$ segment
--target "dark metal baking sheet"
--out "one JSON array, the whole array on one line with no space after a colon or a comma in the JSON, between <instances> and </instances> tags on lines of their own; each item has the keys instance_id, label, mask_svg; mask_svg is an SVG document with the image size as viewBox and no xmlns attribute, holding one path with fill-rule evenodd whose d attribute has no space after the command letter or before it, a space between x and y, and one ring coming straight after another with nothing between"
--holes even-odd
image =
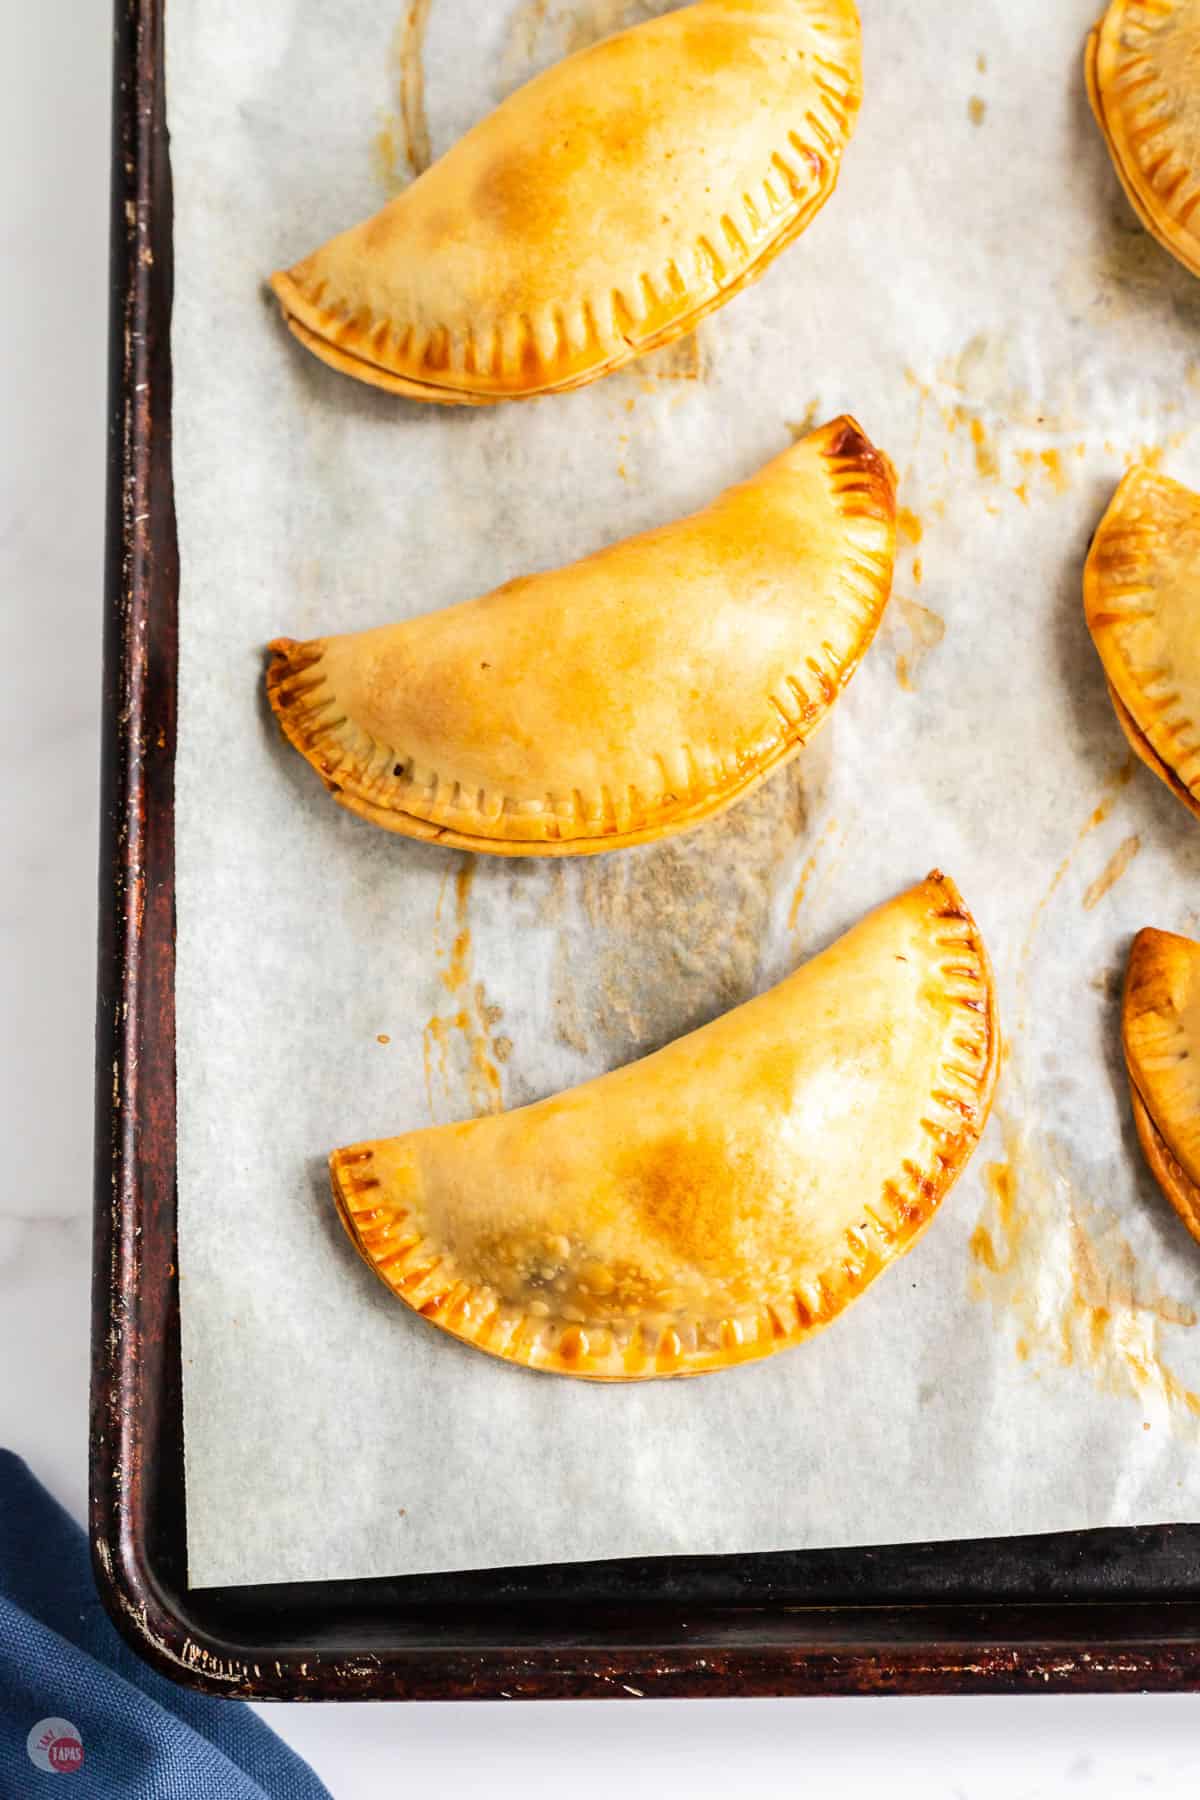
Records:
<instances>
[{"instance_id":1,"label":"dark metal baking sheet","mask_svg":"<svg viewBox=\"0 0 1200 1800\"><path fill-rule=\"evenodd\" d=\"M171 195L160 0L115 0L109 532L106 585L93 1348L91 1529L98 1584L113 1617L142 1654L167 1673L208 1691L253 1698L523 1698L808 1693L1191 1689L1200 1686L1200 1528L1180 1526L988 1541L744 1557L665 1558L436 1576L187 1591L175 1206L174 796L177 564L171 467Z\"/></svg>"}]
</instances>

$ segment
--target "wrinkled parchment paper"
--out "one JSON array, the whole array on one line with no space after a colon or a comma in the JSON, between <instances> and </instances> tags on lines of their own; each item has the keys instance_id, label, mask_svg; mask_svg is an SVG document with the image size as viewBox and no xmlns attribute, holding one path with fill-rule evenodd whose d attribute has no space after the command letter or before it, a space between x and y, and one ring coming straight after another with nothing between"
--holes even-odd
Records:
<instances>
[{"instance_id":1,"label":"wrinkled parchment paper","mask_svg":"<svg viewBox=\"0 0 1200 1800\"><path fill-rule=\"evenodd\" d=\"M693 339L578 395L476 412L420 409L334 375L286 338L262 278L381 203L527 74L595 35L664 8L658 0L170 0L168 73L176 200L175 461L182 564L178 832L179 1192L190 1573L195 1585L424 1571L652 1553L755 1551L1199 1518L1200 1255L1141 1166L1118 1053L1118 986L1131 933L1145 923L1200 932L1200 831L1124 748L1082 620L1079 573L1088 538L1121 472L1140 453L1199 484L1200 287L1135 225L1086 108L1080 54L1096 0L863 0L867 100L838 194L799 244ZM333 1214L323 1161L330 1146L523 1103L642 1054L760 990L936 863L961 884L996 959L1009 1052L988 1138L924 1242L827 1334L766 1364L686 1383L607 1388L534 1377L471 1352L414 1318L361 1265ZM900 468L905 512L896 591L883 633L813 749L724 819L667 844L572 864L467 858L385 835L340 812L267 718L260 682L266 640L364 627L453 602L692 509L839 410L852 410Z\"/></svg>"}]
</instances>

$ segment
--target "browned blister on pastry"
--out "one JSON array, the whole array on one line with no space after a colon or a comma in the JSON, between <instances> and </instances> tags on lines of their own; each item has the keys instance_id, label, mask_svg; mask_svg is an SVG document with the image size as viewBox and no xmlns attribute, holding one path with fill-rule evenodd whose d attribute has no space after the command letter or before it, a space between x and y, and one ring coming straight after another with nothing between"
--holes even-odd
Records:
<instances>
[{"instance_id":1,"label":"browned blister on pastry","mask_svg":"<svg viewBox=\"0 0 1200 1800\"><path fill-rule=\"evenodd\" d=\"M772 990L650 1057L551 1099L505 1114L335 1151L330 1166L339 1213L359 1252L396 1295L434 1324L479 1349L534 1369L612 1381L703 1373L750 1361L795 1344L830 1322L919 1237L973 1151L988 1114L997 1065L998 1031L991 971L979 933L952 882L938 873L878 910Z\"/></svg>"},{"instance_id":2,"label":"browned blister on pastry","mask_svg":"<svg viewBox=\"0 0 1200 1800\"><path fill-rule=\"evenodd\" d=\"M1137 466L1124 477L1096 533L1084 571L1084 600L1087 621L1105 670L1118 721L1135 752L1194 813L1200 813L1200 495L1146 466Z\"/></svg>"},{"instance_id":3,"label":"browned blister on pastry","mask_svg":"<svg viewBox=\"0 0 1200 1800\"><path fill-rule=\"evenodd\" d=\"M805 228L833 190L860 102L860 32L854 0L699 0L580 51L519 89L377 215L344 233L271 281L290 329L316 356L360 380L416 399L477 404L576 388L677 337L751 281Z\"/></svg>"},{"instance_id":4,"label":"browned blister on pastry","mask_svg":"<svg viewBox=\"0 0 1200 1800\"><path fill-rule=\"evenodd\" d=\"M819 430L690 518L627 540L567 568L514 581L478 599L396 625L303 643L276 641L266 684L281 727L344 806L386 829L455 847L504 854L581 854L654 840L723 811L809 740L850 678L875 633L890 591L895 545L894 472L853 421L842 418Z\"/></svg>"},{"instance_id":5,"label":"browned blister on pastry","mask_svg":"<svg viewBox=\"0 0 1200 1800\"><path fill-rule=\"evenodd\" d=\"M1114 0L1088 38L1085 61L1089 98L1125 191L1144 227L1194 274L1200 270L1200 0Z\"/></svg>"},{"instance_id":6,"label":"browned blister on pastry","mask_svg":"<svg viewBox=\"0 0 1200 1800\"><path fill-rule=\"evenodd\" d=\"M1200 1239L1200 943L1148 927L1139 932L1131 949L1122 1008L1123 1045L1130 1079L1135 1125L1151 1171L1193 1235Z\"/></svg>"}]
</instances>

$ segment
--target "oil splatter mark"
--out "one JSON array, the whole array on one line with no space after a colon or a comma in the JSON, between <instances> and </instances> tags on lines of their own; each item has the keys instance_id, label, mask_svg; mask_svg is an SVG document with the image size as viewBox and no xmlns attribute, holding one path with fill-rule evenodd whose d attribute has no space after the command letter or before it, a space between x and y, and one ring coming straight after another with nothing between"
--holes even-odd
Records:
<instances>
[{"instance_id":1,"label":"oil splatter mark","mask_svg":"<svg viewBox=\"0 0 1200 1800\"><path fill-rule=\"evenodd\" d=\"M395 50L400 76L400 105L407 160L414 178L430 166L432 156L425 101L424 44L432 0L411 0L397 32Z\"/></svg>"},{"instance_id":2,"label":"oil splatter mark","mask_svg":"<svg viewBox=\"0 0 1200 1800\"><path fill-rule=\"evenodd\" d=\"M410 0L392 36L388 63L398 102L397 111L383 110L370 145L371 163L376 178L388 196L393 198L430 165L432 157L425 102L424 44L432 0Z\"/></svg>"},{"instance_id":3,"label":"oil splatter mark","mask_svg":"<svg viewBox=\"0 0 1200 1800\"><path fill-rule=\"evenodd\" d=\"M986 103L980 96L972 95L968 103L968 116L972 126L979 127L983 125L986 115Z\"/></svg>"},{"instance_id":4,"label":"oil splatter mark","mask_svg":"<svg viewBox=\"0 0 1200 1800\"><path fill-rule=\"evenodd\" d=\"M803 866L791 902L788 918L788 928L791 932L796 929L799 917L814 874L825 848L838 829L836 820L831 818Z\"/></svg>"},{"instance_id":5,"label":"oil splatter mark","mask_svg":"<svg viewBox=\"0 0 1200 1800\"><path fill-rule=\"evenodd\" d=\"M391 1042L390 1034L381 1033L377 1035L377 1042L382 1046L388 1046Z\"/></svg>"},{"instance_id":6,"label":"oil splatter mark","mask_svg":"<svg viewBox=\"0 0 1200 1800\"><path fill-rule=\"evenodd\" d=\"M1037 1360L1086 1373L1106 1392L1134 1398L1166 1418L1175 1430L1200 1437L1200 1397L1187 1388L1164 1358L1163 1327L1191 1328L1197 1323L1194 1308L1162 1293L1140 1267L1114 1216L1092 1205L1077 1191L1064 1153L1052 1144L1042 1144L998 1107L1005 1157L984 1169L987 1198L969 1242L972 1264L968 1287L973 1298L990 1303L995 1320L1015 1331L1014 1350L1021 1362Z\"/></svg>"},{"instance_id":7,"label":"oil splatter mark","mask_svg":"<svg viewBox=\"0 0 1200 1800\"><path fill-rule=\"evenodd\" d=\"M923 581L923 560L919 557L915 557L912 566L912 575L914 583L919 586Z\"/></svg>"},{"instance_id":8,"label":"oil splatter mark","mask_svg":"<svg viewBox=\"0 0 1200 1800\"><path fill-rule=\"evenodd\" d=\"M970 419L969 426L975 459L976 470L982 480L993 480L999 474L999 465L996 453L988 437L986 429L981 418L975 416Z\"/></svg>"},{"instance_id":9,"label":"oil splatter mark","mask_svg":"<svg viewBox=\"0 0 1200 1800\"><path fill-rule=\"evenodd\" d=\"M1028 964L1045 912L1071 868L1081 846L1109 816L1121 791L1129 783L1138 767L1138 759L1131 754L1119 767L1102 790L1100 800L1079 831L1069 851L1056 870L1048 887L1034 909L1022 951L1018 983L1024 1002L1027 994Z\"/></svg>"},{"instance_id":10,"label":"oil splatter mark","mask_svg":"<svg viewBox=\"0 0 1200 1800\"><path fill-rule=\"evenodd\" d=\"M652 378L677 381L704 381L708 371L708 362L701 336L702 326L656 351L649 352L640 362L640 371Z\"/></svg>"},{"instance_id":11,"label":"oil splatter mark","mask_svg":"<svg viewBox=\"0 0 1200 1800\"><path fill-rule=\"evenodd\" d=\"M1070 484L1069 477L1062 462L1061 453L1052 447L1039 453L1042 466L1055 492L1060 494L1066 492Z\"/></svg>"},{"instance_id":12,"label":"oil splatter mark","mask_svg":"<svg viewBox=\"0 0 1200 1800\"><path fill-rule=\"evenodd\" d=\"M916 672L925 657L943 641L946 629L945 620L934 611L909 598L896 595L889 609L889 621L892 637L898 641L896 656L896 674L899 685L905 692L914 692Z\"/></svg>"},{"instance_id":13,"label":"oil splatter mark","mask_svg":"<svg viewBox=\"0 0 1200 1800\"><path fill-rule=\"evenodd\" d=\"M502 1111L503 1097L499 1065L512 1053L509 1041L502 1056L492 1034L502 1018L502 1009L487 1002L484 983L474 978L469 906L476 861L467 855L454 875L454 916L449 929L443 921L450 875L444 878L436 909L434 937L440 983L446 998L446 1010L440 1010L425 1024L423 1045L427 1098L431 1117L445 1110L448 1116L460 1117L464 1102L474 1116ZM440 1091L435 1105L435 1083Z\"/></svg>"},{"instance_id":14,"label":"oil splatter mark","mask_svg":"<svg viewBox=\"0 0 1200 1800\"><path fill-rule=\"evenodd\" d=\"M820 405L819 399L813 399L808 405L801 419L797 421L785 421L786 427L794 442L798 442L810 434L817 424Z\"/></svg>"},{"instance_id":15,"label":"oil splatter mark","mask_svg":"<svg viewBox=\"0 0 1200 1800\"><path fill-rule=\"evenodd\" d=\"M913 546L919 545L923 537L923 525L919 516L908 507L898 507L896 517L897 531L901 540Z\"/></svg>"},{"instance_id":16,"label":"oil splatter mark","mask_svg":"<svg viewBox=\"0 0 1200 1800\"><path fill-rule=\"evenodd\" d=\"M1141 849L1140 836L1132 835L1124 840L1101 873L1089 886L1083 898L1083 909L1090 912L1120 880Z\"/></svg>"},{"instance_id":17,"label":"oil splatter mark","mask_svg":"<svg viewBox=\"0 0 1200 1800\"><path fill-rule=\"evenodd\" d=\"M981 52L977 55L976 66L979 73L986 73L988 68L988 60L985 53Z\"/></svg>"},{"instance_id":18,"label":"oil splatter mark","mask_svg":"<svg viewBox=\"0 0 1200 1800\"><path fill-rule=\"evenodd\" d=\"M510 22L507 45L502 55L501 64L502 77L506 84L516 70L527 70L537 58L539 36L546 21L549 0L526 0L515 11Z\"/></svg>"}]
</instances>

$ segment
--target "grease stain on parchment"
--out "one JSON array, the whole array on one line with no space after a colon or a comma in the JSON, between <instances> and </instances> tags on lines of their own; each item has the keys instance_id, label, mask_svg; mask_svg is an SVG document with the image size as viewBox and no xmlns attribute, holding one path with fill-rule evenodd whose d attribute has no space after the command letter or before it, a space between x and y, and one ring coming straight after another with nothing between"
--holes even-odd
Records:
<instances>
[{"instance_id":1,"label":"grease stain on parchment","mask_svg":"<svg viewBox=\"0 0 1200 1800\"><path fill-rule=\"evenodd\" d=\"M896 647L895 668L897 681L903 692L916 692L918 671L926 656L940 645L945 636L946 622L937 612L905 596L895 595L888 609L889 634Z\"/></svg>"},{"instance_id":2,"label":"grease stain on parchment","mask_svg":"<svg viewBox=\"0 0 1200 1800\"><path fill-rule=\"evenodd\" d=\"M968 118L973 126L979 127L984 124L986 116L986 103L979 95L971 95L968 104Z\"/></svg>"},{"instance_id":3,"label":"grease stain on parchment","mask_svg":"<svg viewBox=\"0 0 1200 1800\"><path fill-rule=\"evenodd\" d=\"M611 1068L646 1054L748 999L756 992L782 878L820 805L826 765L819 740L723 815L665 842L604 856L558 861L547 874L540 917L557 929L551 983L555 1035L560 1043Z\"/></svg>"},{"instance_id":4,"label":"grease stain on parchment","mask_svg":"<svg viewBox=\"0 0 1200 1800\"><path fill-rule=\"evenodd\" d=\"M820 400L815 398L809 402L802 417L798 420L786 420L785 426L794 442L798 442L810 434L819 422Z\"/></svg>"},{"instance_id":5,"label":"grease stain on parchment","mask_svg":"<svg viewBox=\"0 0 1200 1800\"><path fill-rule=\"evenodd\" d=\"M709 373L709 359L705 325L701 324L688 334L638 359L637 374L644 381L680 381L703 382Z\"/></svg>"},{"instance_id":6,"label":"grease stain on parchment","mask_svg":"<svg viewBox=\"0 0 1200 1800\"><path fill-rule=\"evenodd\" d=\"M1018 975L1018 990L1021 1000L1021 1023L1027 1018L1028 996L1028 968L1034 945L1046 910L1073 866L1080 849L1096 829L1107 820L1121 792L1130 782L1139 765L1136 757L1131 753L1114 772L1101 790L1097 804L1078 831L1068 852L1056 869L1046 889L1034 907L1021 953Z\"/></svg>"},{"instance_id":7,"label":"grease stain on parchment","mask_svg":"<svg viewBox=\"0 0 1200 1800\"><path fill-rule=\"evenodd\" d=\"M1023 507L1067 494L1073 486L1073 473L1094 452L1121 459L1127 467L1138 461L1155 466L1165 451L1178 449L1189 439L1186 430L1164 434L1160 441L1145 443L1138 435L1119 445L1109 437L1087 436L1086 396L1079 395L1073 376L1061 376L1055 404L1030 396L1014 371L1015 351L1002 335L977 334L957 354L943 359L927 379L910 367L904 372L919 401L915 438L921 442L927 416L939 419L944 433L942 460L945 483L960 483L965 468L973 468L985 510L994 517L1001 512L995 501L1008 493ZM1177 403L1168 403L1167 412L1178 411Z\"/></svg>"},{"instance_id":8,"label":"grease stain on parchment","mask_svg":"<svg viewBox=\"0 0 1200 1800\"><path fill-rule=\"evenodd\" d=\"M1163 1293L1140 1265L1114 1214L1082 1196L1060 1146L1040 1141L1027 1124L1020 1127L997 1106L1005 1156L984 1169L987 1198L970 1240L972 1263L968 1289L974 1299L990 1304L996 1322L1015 1333L1014 1349L1021 1361L1046 1363L1083 1372L1105 1392L1134 1398L1166 1419L1174 1430L1200 1439L1200 1396L1187 1388L1166 1359L1163 1327L1190 1328L1197 1324L1194 1308Z\"/></svg>"},{"instance_id":9,"label":"grease stain on parchment","mask_svg":"<svg viewBox=\"0 0 1200 1800\"><path fill-rule=\"evenodd\" d=\"M468 854L453 873L453 915L447 918L447 899L452 877L449 870L442 882L435 915L434 946L443 1001L423 1029L423 1056L429 1116L438 1121L501 1112L504 1103L500 1065L507 1060L512 1048L509 1039L493 1035L503 1016L501 1007L488 1003L484 982L475 978L469 908L477 861Z\"/></svg>"},{"instance_id":10,"label":"grease stain on parchment","mask_svg":"<svg viewBox=\"0 0 1200 1800\"><path fill-rule=\"evenodd\" d=\"M389 56L389 69L396 96L396 107L382 112L370 145L373 171L390 199L405 189L410 181L430 166L432 155L425 99L424 47L432 0L410 0L393 33Z\"/></svg>"},{"instance_id":11,"label":"grease stain on parchment","mask_svg":"<svg viewBox=\"0 0 1200 1800\"><path fill-rule=\"evenodd\" d=\"M997 1325L1013 1333L1015 1353L1024 1362L1079 1370L1104 1392L1134 1398L1173 1429L1200 1439L1200 1398L1185 1385L1167 1361L1164 1329L1195 1326L1194 1308L1162 1292L1154 1278L1141 1266L1116 1214L1093 1195L1065 1145L1041 1128L1035 1098L1013 1068L1007 1069L1004 1099L993 1110L1002 1132L1003 1158L984 1166L986 1200L970 1238L969 1293L990 1305ZM1107 820L1138 764L1131 756L1113 772L1033 911L1017 965L1016 1042L1028 1036L1030 963L1045 913L1092 834ZM1127 838L1083 896L1084 905L1096 905L1136 855L1137 838ZM1105 995L1116 1003L1110 982Z\"/></svg>"},{"instance_id":12,"label":"grease stain on parchment","mask_svg":"<svg viewBox=\"0 0 1200 1800\"><path fill-rule=\"evenodd\" d=\"M1064 304L1094 327L1104 328L1136 319L1140 328L1152 331L1160 320L1178 321L1194 331L1200 324L1200 298L1193 278L1134 220L1123 198L1113 197L1119 211L1107 220L1101 218L1089 252L1072 261L1061 280Z\"/></svg>"},{"instance_id":13,"label":"grease stain on parchment","mask_svg":"<svg viewBox=\"0 0 1200 1800\"><path fill-rule=\"evenodd\" d=\"M787 922L789 931L794 931L797 927L805 901L810 889L813 877L823 860L825 851L840 829L837 820L831 818L804 862L792 896Z\"/></svg>"},{"instance_id":14,"label":"grease stain on parchment","mask_svg":"<svg viewBox=\"0 0 1200 1800\"><path fill-rule=\"evenodd\" d=\"M896 517L897 533L901 542L914 547L922 542L924 532L923 521L914 511L906 506L899 506L897 510Z\"/></svg>"},{"instance_id":15,"label":"grease stain on parchment","mask_svg":"<svg viewBox=\"0 0 1200 1800\"><path fill-rule=\"evenodd\" d=\"M1141 849L1141 838L1135 834L1126 838L1115 852L1103 870L1089 886L1084 894L1082 903L1085 911L1091 911L1122 878Z\"/></svg>"}]
</instances>

